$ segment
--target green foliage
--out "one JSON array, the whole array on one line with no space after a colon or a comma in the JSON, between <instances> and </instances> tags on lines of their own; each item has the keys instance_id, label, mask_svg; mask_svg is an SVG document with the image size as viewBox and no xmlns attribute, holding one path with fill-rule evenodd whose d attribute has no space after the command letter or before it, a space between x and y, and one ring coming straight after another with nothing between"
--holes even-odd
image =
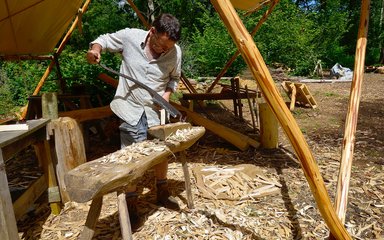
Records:
<instances>
[{"instance_id":1,"label":"green foliage","mask_svg":"<svg viewBox=\"0 0 384 240\"><path fill-rule=\"evenodd\" d=\"M331 1L287 0L280 0L278 5L254 37L257 46L267 64L280 63L289 67L295 75L306 75L312 72L318 59L322 61L324 69L332 67L337 62L346 67L353 68L355 49L360 13L360 2L336 0ZM236 47L227 30L218 16L209 0L158 0L154 1L155 12L150 12L147 0L134 0L136 5L147 19L152 15L156 16L166 12L174 14L180 21L182 26L182 38L179 44L183 51L183 71L188 77L209 76L216 76L223 68L225 64L236 51ZM113 32L126 27L139 28L144 28L139 18L128 4L117 5L125 1L107 0L93 0L82 19L83 27L82 35L76 30L59 58L62 76L66 80L68 92L80 85L84 86L88 94L101 96L104 104L108 104L112 97L115 90L97 79L97 75L102 71L98 66L87 64L85 56L89 43L101 34ZM27 97L31 95L50 61L19 61L15 62L0 62L0 115L16 107L26 105ZM366 56L366 64L379 64L380 51L384 44L383 25L380 25L382 1L371 1L371 8ZM248 16L244 16L239 12L247 29L252 30L256 25L260 18L267 8L266 7ZM42 91L58 91L58 73L54 67L52 72L44 84ZM117 54L103 54L103 63L117 70L121 61ZM229 69L226 76L235 76L246 66L240 55Z\"/></svg>"},{"instance_id":2,"label":"green foliage","mask_svg":"<svg viewBox=\"0 0 384 240\"><path fill-rule=\"evenodd\" d=\"M315 23L294 4L290 1L286 0L282 0L268 19L256 35L255 40L267 64L270 64L274 62L282 63L292 69L295 74L305 75L312 71L315 65L314 65L318 57L314 47L311 43L316 39L317 31ZM259 19L253 19L255 23Z\"/></svg>"},{"instance_id":3,"label":"green foliage","mask_svg":"<svg viewBox=\"0 0 384 240\"><path fill-rule=\"evenodd\" d=\"M26 104L28 98L33 92L45 70L46 66L45 62L27 61L19 61L15 62L4 62L0 65L2 70L2 82L4 82L4 89L9 88L10 92L4 95L10 97L9 101L10 100L16 106L22 106Z\"/></svg>"},{"instance_id":4,"label":"green foliage","mask_svg":"<svg viewBox=\"0 0 384 240\"><path fill-rule=\"evenodd\" d=\"M184 62L183 69L191 76L216 76L235 52L236 48L224 25L216 13L212 14L208 11L204 10L201 5L201 11L204 11L202 18L197 20L197 25L202 26L202 29L195 28L192 35L188 47L184 47ZM246 65L241 61L235 61L235 62L228 71L226 75L235 75Z\"/></svg>"},{"instance_id":5,"label":"green foliage","mask_svg":"<svg viewBox=\"0 0 384 240\"><path fill-rule=\"evenodd\" d=\"M0 68L0 116L9 113L12 109L14 105L13 104L11 90L9 84L9 80L6 74Z\"/></svg>"}]
</instances>

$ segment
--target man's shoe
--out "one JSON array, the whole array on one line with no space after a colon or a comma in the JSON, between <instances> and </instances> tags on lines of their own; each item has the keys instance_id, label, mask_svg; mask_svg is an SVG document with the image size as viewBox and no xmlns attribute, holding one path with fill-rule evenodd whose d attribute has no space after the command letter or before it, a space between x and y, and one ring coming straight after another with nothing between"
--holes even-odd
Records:
<instances>
[{"instance_id":1,"label":"man's shoe","mask_svg":"<svg viewBox=\"0 0 384 240\"><path fill-rule=\"evenodd\" d=\"M126 199L128 210L131 227L132 232L133 231L137 230L142 226L143 222L142 217L141 219L138 213L137 208L138 195L136 194L126 194Z\"/></svg>"},{"instance_id":2,"label":"man's shoe","mask_svg":"<svg viewBox=\"0 0 384 240\"><path fill-rule=\"evenodd\" d=\"M176 210L176 211L180 210L179 204L175 198L171 196L170 195L167 182L162 182L164 183L160 183L156 184L157 190L157 200L158 204L163 206L169 209Z\"/></svg>"}]
</instances>

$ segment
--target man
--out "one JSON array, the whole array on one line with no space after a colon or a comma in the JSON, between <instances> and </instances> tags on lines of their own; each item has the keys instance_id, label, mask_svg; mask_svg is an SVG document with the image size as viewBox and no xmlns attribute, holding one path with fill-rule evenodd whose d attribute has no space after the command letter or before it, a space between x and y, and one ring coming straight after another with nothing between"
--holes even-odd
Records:
<instances>
[{"instance_id":1,"label":"man","mask_svg":"<svg viewBox=\"0 0 384 240\"><path fill-rule=\"evenodd\" d=\"M178 20L173 16L169 14L162 14L154 20L153 24L149 31L138 29L127 28L114 33L102 35L90 44L90 49L87 53L87 59L89 63L94 64L101 62L101 51L117 52L122 54L122 63L120 68L120 72L140 81L153 89L166 100L168 101L172 92L176 91L181 71L181 48L176 44L180 37L180 25ZM160 124L159 107L153 103L151 95L145 90L139 87L127 79L120 77L115 96L110 105L112 110L124 122L119 126L120 132L121 146L122 148L135 142L139 142L147 139L147 128ZM155 166L155 173L157 192L157 199L158 203L170 209L179 210L179 206L176 200L170 194L168 190L167 179L168 161L167 160ZM141 220L137 212L137 200L136 185L126 187L126 197L131 224L134 229Z\"/></svg>"}]
</instances>

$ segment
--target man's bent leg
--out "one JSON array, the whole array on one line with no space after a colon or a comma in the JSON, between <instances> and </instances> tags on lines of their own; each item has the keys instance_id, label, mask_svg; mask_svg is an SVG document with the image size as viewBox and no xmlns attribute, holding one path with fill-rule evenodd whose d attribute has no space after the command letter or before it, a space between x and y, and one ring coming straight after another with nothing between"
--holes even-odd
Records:
<instances>
[{"instance_id":1,"label":"man's bent leg","mask_svg":"<svg viewBox=\"0 0 384 240\"><path fill-rule=\"evenodd\" d=\"M168 164L168 160L166 160L161 163L154 166L156 182L157 194L157 202L161 205L167 208L175 210L180 210L180 208L176 199L170 195L169 188L168 190L167 176Z\"/></svg>"},{"instance_id":2,"label":"man's bent leg","mask_svg":"<svg viewBox=\"0 0 384 240\"><path fill-rule=\"evenodd\" d=\"M125 122L123 122L119 127L120 131L121 149L134 143L143 141L147 139L147 118L144 112L137 125L133 126ZM136 185L130 185L125 188L126 195L126 199L132 230L138 229L142 224L142 219L141 219L137 209L138 194L136 192Z\"/></svg>"}]
</instances>

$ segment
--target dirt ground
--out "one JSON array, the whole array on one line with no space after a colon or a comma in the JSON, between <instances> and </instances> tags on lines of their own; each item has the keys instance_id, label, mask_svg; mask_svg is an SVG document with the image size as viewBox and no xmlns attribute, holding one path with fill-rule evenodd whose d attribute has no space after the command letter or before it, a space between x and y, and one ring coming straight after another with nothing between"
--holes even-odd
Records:
<instances>
[{"instance_id":1,"label":"dirt ground","mask_svg":"<svg viewBox=\"0 0 384 240\"><path fill-rule=\"evenodd\" d=\"M169 166L169 181L172 193L177 197L182 209L179 213L155 205L154 181L153 172L149 171L143 178L140 184L139 210L146 220L141 229L133 234L134 239L325 239L329 234L329 230L321 216L300 165L288 140L280 128L279 137L279 148L275 150L250 149L241 151L208 131L201 140L187 151L192 184L192 190L195 208L188 210L181 164L173 158ZM365 74L361 99L349 193L349 202L346 217L345 227L354 239L384 239L384 123L384 111L382 89L384 89L384 74ZM296 107L292 113L299 125L315 157L332 202L335 197L344 128L351 83L306 83L318 105L317 109ZM239 164L251 164L259 168L268 178L278 182L279 189L277 193L262 197L243 200L225 200L204 198L196 186L196 179L192 170L198 166L231 167ZM43 201L18 222L20 239L77 239L84 225L90 202L83 204L70 202L65 205L60 215L55 216L49 213L48 204ZM206 106L209 111L208 116L218 122L257 139L259 130L253 130L248 103L243 100L244 121L233 116L232 100ZM102 212L97 224L94 239L121 239L116 194L112 193L104 196ZM277 85L286 101L287 97L280 87L281 80L297 81L297 78L289 78L277 70L272 72ZM251 81L241 81L251 89L255 87ZM104 154L98 146L98 153L91 153L92 157ZM243 75L242 80L250 77Z\"/></svg>"}]
</instances>

